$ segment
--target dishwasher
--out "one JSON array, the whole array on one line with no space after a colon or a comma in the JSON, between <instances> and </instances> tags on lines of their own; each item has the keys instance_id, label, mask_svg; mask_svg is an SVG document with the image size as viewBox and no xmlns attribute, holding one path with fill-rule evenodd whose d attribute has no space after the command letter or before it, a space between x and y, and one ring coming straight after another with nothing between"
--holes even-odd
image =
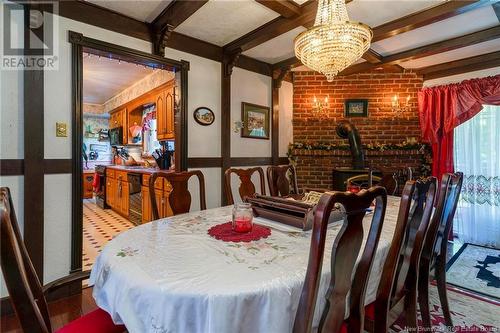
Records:
<instances>
[{"instance_id":1,"label":"dishwasher","mask_svg":"<svg viewBox=\"0 0 500 333\"><path fill-rule=\"evenodd\" d=\"M128 173L127 177L129 185L129 220L136 225L140 225L142 222L142 203L141 182L142 176L138 173Z\"/></svg>"}]
</instances>

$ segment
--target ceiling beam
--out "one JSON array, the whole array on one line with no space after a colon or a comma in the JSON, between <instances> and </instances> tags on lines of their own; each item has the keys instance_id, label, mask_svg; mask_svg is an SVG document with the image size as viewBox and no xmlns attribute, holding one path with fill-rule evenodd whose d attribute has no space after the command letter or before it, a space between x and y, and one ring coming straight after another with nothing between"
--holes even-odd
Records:
<instances>
[{"instance_id":1,"label":"ceiling beam","mask_svg":"<svg viewBox=\"0 0 500 333\"><path fill-rule=\"evenodd\" d=\"M500 51L490 53L458 60L436 65L426 67L418 69L416 73L422 74L426 80L469 72L472 71L486 69L500 66Z\"/></svg>"},{"instance_id":2,"label":"ceiling beam","mask_svg":"<svg viewBox=\"0 0 500 333\"><path fill-rule=\"evenodd\" d=\"M393 65L400 64L401 62L425 57L473 45L479 43L496 39L500 39L500 25L476 32L446 40L404 51L383 57L379 63L371 63L367 62L353 65L346 69L341 74L346 75L345 73L353 74L374 69L382 65ZM296 65L301 64L296 57L285 60L287 64Z\"/></svg>"},{"instance_id":3,"label":"ceiling beam","mask_svg":"<svg viewBox=\"0 0 500 333\"><path fill-rule=\"evenodd\" d=\"M289 18L281 17L275 19L265 24L237 39L224 46L224 52L231 52L241 48L242 52L243 52L261 44L291 30L304 25L315 18L317 7L317 1L308 1L301 7L302 13L298 16Z\"/></svg>"},{"instance_id":4,"label":"ceiling beam","mask_svg":"<svg viewBox=\"0 0 500 333\"><path fill-rule=\"evenodd\" d=\"M294 2L290 0L255 0L258 2L268 8L274 11L282 16L282 17L289 18L300 15L302 11L300 6Z\"/></svg>"},{"instance_id":5,"label":"ceiling beam","mask_svg":"<svg viewBox=\"0 0 500 333\"><path fill-rule=\"evenodd\" d=\"M366 60L368 62L374 64L378 64L382 62L382 56L372 49L369 49L368 51L363 54L362 58Z\"/></svg>"},{"instance_id":6,"label":"ceiling beam","mask_svg":"<svg viewBox=\"0 0 500 333\"><path fill-rule=\"evenodd\" d=\"M425 57L457 49L500 38L500 25L497 26L461 36L442 41L405 51L383 57L382 63L387 64L394 64L406 61Z\"/></svg>"},{"instance_id":7,"label":"ceiling beam","mask_svg":"<svg viewBox=\"0 0 500 333\"><path fill-rule=\"evenodd\" d=\"M207 0L195 0L187 1L175 0L167 6L152 22L151 24L154 31L159 32L163 30L168 24L174 29L186 20L204 5L209 1Z\"/></svg>"},{"instance_id":8,"label":"ceiling beam","mask_svg":"<svg viewBox=\"0 0 500 333\"><path fill-rule=\"evenodd\" d=\"M372 42L376 42L393 36L419 28L423 26L438 22L445 19L450 18L493 3L491 0L477 0L471 1L451 0L430 8L406 16L378 26L373 29L374 34Z\"/></svg>"}]
</instances>

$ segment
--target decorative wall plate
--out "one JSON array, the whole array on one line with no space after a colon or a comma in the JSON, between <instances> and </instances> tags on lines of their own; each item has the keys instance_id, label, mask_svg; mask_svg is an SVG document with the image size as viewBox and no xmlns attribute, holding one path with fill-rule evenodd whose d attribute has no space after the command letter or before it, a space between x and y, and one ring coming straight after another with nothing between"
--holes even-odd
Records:
<instances>
[{"instance_id":1,"label":"decorative wall plate","mask_svg":"<svg viewBox=\"0 0 500 333\"><path fill-rule=\"evenodd\" d=\"M214 122L215 118L215 116L212 110L206 107L199 107L194 111L193 116L196 122L201 125L205 126L209 126L210 125Z\"/></svg>"}]
</instances>

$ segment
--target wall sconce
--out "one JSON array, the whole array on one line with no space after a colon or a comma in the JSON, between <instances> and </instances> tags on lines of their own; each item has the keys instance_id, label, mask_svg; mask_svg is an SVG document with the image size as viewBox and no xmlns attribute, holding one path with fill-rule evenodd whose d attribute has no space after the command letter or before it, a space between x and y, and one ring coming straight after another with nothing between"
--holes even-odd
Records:
<instances>
[{"instance_id":1,"label":"wall sconce","mask_svg":"<svg viewBox=\"0 0 500 333\"><path fill-rule=\"evenodd\" d=\"M243 121L234 121L233 124L233 132L238 133L244 126L244 125Z\"/></svg>"},{"instance_id":2,"label":"wall sconce","mask_svg":"<svg viewBox=\"0 0 500 333\"><path fill-rule=\"evenodd\" d=\"M318 119L322 119L326 118L326 113L325 115L324 109L328 107L328 97L325 97L324 100L320 100L315 95L313 99L313 103L312 114Z\"/></svg>"},{"instance_id":3,"label":"wall sconce","mask_svg":"<svg viewBox=\"0 0 500 333\"><path fill-rule=\"evenodd\" d=\"M392 111L396 113L401 114L410 110L410 106L411 106L409 102L410 100L410 96L407 96L404 103L401 103L398 95L394 95L391 99L391 107Z\"/></svg>"}]
</instances>

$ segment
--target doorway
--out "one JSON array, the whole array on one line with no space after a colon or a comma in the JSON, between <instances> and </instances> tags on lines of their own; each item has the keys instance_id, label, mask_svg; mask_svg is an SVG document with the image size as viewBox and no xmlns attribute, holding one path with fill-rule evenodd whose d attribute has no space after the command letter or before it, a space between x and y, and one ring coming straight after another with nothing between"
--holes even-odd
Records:
<instances>
[{"instance_id":1,"label":"doorway","mask_svg":"<svg viewBox=\"0 0 500 333\"><path fill-rule=\"evenodd\" d=\"M187 126L186 119L188 62L168 59L86 37L78 33L70 32L69 39L72 44L73 126L72 144L73 150L72 237L71 272L90 269L102 246L119 233L143 222L141 215L141 191L136 191L143 183L132 178L142 170L156 165L151 153L159 150L172 152L172 168L185 171L187 164ZM113 168L122 163L126 168L138 171L129 173ZM165 120L167 97L172 107L168 110L169 118ZM134 180L134 191L130 192L129 179ZM162 108L161 116L157 117L157 108Z\"/></svg>"}]
</instances>

